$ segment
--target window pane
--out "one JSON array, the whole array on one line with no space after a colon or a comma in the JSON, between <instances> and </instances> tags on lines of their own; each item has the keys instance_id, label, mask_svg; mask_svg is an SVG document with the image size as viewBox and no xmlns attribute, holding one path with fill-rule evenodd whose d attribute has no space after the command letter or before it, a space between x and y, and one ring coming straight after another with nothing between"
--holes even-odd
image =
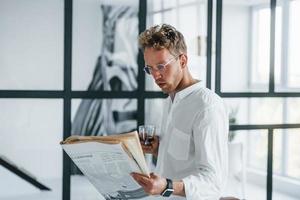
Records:
<instances>
[{"instance_id":1,"label":"window pane","mask_svg":"<svg viewBox=\"0 0 300 200\"><path fill-rule=\"evenodd\" d=\"M185 37L189 55L197 55L198 47L198 40L197 36L199 35L200 29L199 25L205 19L199 19L197 13L197 5L195 4L196 5L187 6L179 8L179 23L177 28L181 31L184 36ZM185 23L188 21L190 23Z\"/></svg>"},{"instance_id":2,"label":"window pane","mask_svg":"<svg viewBox=\"0 0 300 200\"><path fill-rule=\"evenodd\" d=\"M175 8L176 6L176 0L166 0L162 1L163 3L163 8L166 9Z\"/></svg>"},{"instance_id":3,"label":"window pane","mask_svg":"<svg viewBox=\"0 0 300 200\"><path fill-rule=\"evenodd\" d=\"M121 133L129 132L133 130L137 130L137 99L73 99L72 102L72 135L109 135ZM100 200L104 199L98 192L92 184L84 177L76 166L72 164L71 171L71 199L86 199L87 196L95 198Z\"/></svg>"},{"instance_id":4,"label":"window pane","mask_svg":"<svg viewBox=\"0 0 300 200\"><path fill-rule=\"evenodd\" d=\"M173 26L176 26L177 22L177 18L176 11L175 9L172 9L163 13L164 19L164 23L167 23Z\"/></svg>"},{"instance_id":5,"label":"window pane","mask_svg":"<svg viewBox=\"0 0 300 200\"><path fill-rule=\"evenodd\" d=\"M72 135L106 135L122 133L128 132L137 129L137 99L84 99L80 100L76 99L72 101Z\"/></svg>"},{"instance_id":6,"label":"window pane","mask_svg":"<svg viewBox=\"0 0 300 200\"><path fill-rule=\"evenodd\" d=\"M266 196L266 190L267 154L267 131L263 130L251 130L247 131L230 131L229 153L229 170L227 186L224 196L232 196L237 197L241 199L250 199L265 200Z\"/></svg>"},{"instance_id":7,"label":"window pane","mask_svg":"<svg viewBox=\"0 0 300 200\"><path fill-rule=\"evenodd\" d=\"M184 36L186 41L188 54L188 66L191 73L193 77L202 81L204 86L206 82L206 45L207 29L206 31L207 23L207 1L202 1L198 4L199 3L195 2L182 7L178 7L175 9L170 9L163 12L156 13L152 15L148 15L147 27L151 26L154 24L167 23L172 25L180 31ZM146 91L160 91L160 87L156 86L154 82L150 76L146 76ZM185 22L189 21L189 23Z\"/></svg>"},{"instance_id":8,"label":"window pane","mask_svg":"<svg viewBox=\"0 0 300 200\"><path fill-rule=\"evenodd\" d=\"M299 92L300 90L300 56L299 58L300 46L298 45L300 42L300 37L299 39L300 32L300 28L298 24L298 20L300 17L300 1L298 0L294 0L296 1L284 1L286 6L286 10L283 10L288 13L285 15L288 20L287 24L287 29L286 34L284 40L289 43L286 45L286 49L284 49L287 53L289 55L286 55L287 59L287 66L285 66L286 73L285 84L283 88L284 90L293 91Z\"/></svg>"},{"instance_id":9,"label":"window pane","mask_svg":"<svg viewBox=\"0 0 300 200\"><path fill-rule=\"evenodd\" d=\"M179 4L182 5L192 3L197 3L197 0L179 0Z\"/></svg>"},{"instance_id":10,"label":"window pane","mask_svg":"<svg viewBox=\"0 0 300 200\"><path fill-rule=\"evenodd\" d=\"M103 90L108 91L115 90L129 91L136 90L137 86L137 63L138 45L137 41L138 33L138 1L132 1L132 4L128 4L119 5L113 4L111 5L103 4L99 1L82 1L78 0L74 1L73 36L73 49L72 64L73 68L72 73L72 90L95 90L99 91Z\"/></svg>"},{"instance_id":11,"label":"window pane","mask_svg":"<svg viewBox=\"0 0 300 200\"><path fill-rule=\"evenodd\" d=\"M287 172L286 172L289 177L297 179L299 182L300 180L300 173L299 169L300 165L300 148L299 144L300 140L300 129L291 129L287 131L287 157L288 157L286 165L287 165Z\"/></svg>"},{"instance_id":12,"label":"window pane","mask_svg":"<svg viewBox=\"0 0 300 200\"><path fill-rule=\"evenodd\" d=\"M0 157L6 159L19 168L27 172L44 185L51 188L51 194L53 199L61 199L62 189L61 185L62 181L62 150L59 144L63 137L63 114L62 112L63 104L62 100L24 99L0 99L0 122L1 120L0 129L1 136L0 145ZM4 168L0 166L0 199L45 199L40 190Z\"/></svg>"},{"instance_id":13,"label":"window pane","mask_svg":"<svg viewBox=\"0 0 300 200\"><path fill-rule=\"evenodd\" d=\"M162 14L160 13L156 13L154 14L153 15L153 24L161 24L162 22Z\"/></svg>"},{"instance_id":14,"label":"window pane","mask_svg":"<svg viewBox=\"0 0 300 200\"><path fill-rule=\"evenodd\" d=\"M61 0L29 0L25 1L11 0L0 0L0 28L1 26L0 36L0 89L9 90L59 90L63 90L63 64L64 14L64 2Z\"/></svg>"},{"instance_id":15,"label":"window pane","mask_svg":"<svg viewBox=\"0 0 300 200\"><path fill-rule=\"evenodd\" d=\"M275 36L275 61L275 87L281 87L283 83L283 77L286 72L283 71L286 70L286 68L283 63L285 58L284 57L282 49L283 47L282 37L283 32L282 27L282 6L277 6L276 10L276 14L275 29L276 27Z\"/></svg>"},{"instance_id":16,"label":"window pane","mask_svg":"<svg viewBox=\"0 0 300 200\"><path fill-rule=\"evenodd\" d=\"M257 1L249 2L245 2L241 1L233 3L233 1L225 0L223 8L222 41L222 69L221 73L222 77L221 88L222 92L248 92L255 91L264 92L268 91L269 70L270 64L269 65L270 55L269 57L270 49L270 14L269 3L257 3Z\"/></svg>"},{"instance_id":17,"label":"window pane","mask_svg":"<svg viewBox=\"0 0 300 200\"><path fill-rule=\"evenodd\" d=\"M300 83L300 67L299 69L300 63L300 56L299 58L300 46L298 45L300 42L300 37L299 39L300 32L300 28L298 25L298 20L300 17L300 1L298 0L294 0L296 1L290 1L290 16L289 29L290 33L288 41L289 41L289 52L290 50L289 58L289 62L288 69L289 67L288 76L288 83L289 87L295 88L299 89L297 90L299 93Z\"/></svg>"},{"instance_id":18,"label":"window pane","mask_svg":"<svg viewBox=\"0 0 300 200\"><path fill-rule=\"evenodd\" d=\"M152 1L147 1L147 5L148 5L147 9L149 12L153 12L157 11L162 10L162 0L150 0Z\"/></svg>"},{"instance_id":19,"label":"window pane","mask_svg":"<svg viewBox=\"0 0 300 200\"><path fill-rule=\"evenodd\" d=\"M300 123L300 115L297 108L300 106L300 98L230 98L226 98L225 101L228 107L229 112L231 120L236 124L270 124L293 123Z\"/></svg>"},{"instance_id":20,"label":"window pane","mask_svg":"<svg viewBox=\"0 0 300 200\"><path fill-rule=\"evenodd\" d=\"M300 164L300 156L299 158L300 152L299 144L300 138L300 129L280 129L274 131L274 136L275 140L274 147L274 160L273 166L275 169L273 173L273 199L278 200L285 199L294 200L299 199L300 196L298 190L299 190L300 178L299 168Z\"/></svg>"}]
</instances>

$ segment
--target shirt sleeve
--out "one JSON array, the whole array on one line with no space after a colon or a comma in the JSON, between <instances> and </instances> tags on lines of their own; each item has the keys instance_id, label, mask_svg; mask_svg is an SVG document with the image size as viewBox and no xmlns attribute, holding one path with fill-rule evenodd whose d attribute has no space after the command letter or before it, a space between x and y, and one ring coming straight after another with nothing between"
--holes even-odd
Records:
<instances>
[{"instance_id":1,"label":"shirt sleeve","mask_svg":"<svg viewBox=\"0 0 300 200\"><path fill-rule=\"evenodd\" d=\"M183 181L187 200L198 200L219 199L227 178L228 162L228 122L229 124L227 112L224 107L220 105L214 105L201 112L195 117L193 127L193 139L195 149L196 167L194 173L184 178Z\"/></svg>"}]
</instances>

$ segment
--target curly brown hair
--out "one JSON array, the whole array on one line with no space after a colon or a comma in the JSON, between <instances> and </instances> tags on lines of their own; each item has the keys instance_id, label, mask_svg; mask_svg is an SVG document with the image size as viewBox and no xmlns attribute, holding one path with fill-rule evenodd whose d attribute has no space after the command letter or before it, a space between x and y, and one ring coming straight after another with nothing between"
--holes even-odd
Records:
<instances>
[{"instance_id":1,"label":"curly brown hair","mask_svg":"<svg viewBox=\"0 0 300 200\"><path fill-rule=\"evenodd\" d=\"M187 53L187 49L184 37L181 33L172 26L167 24L163 24L159 25L156 25L151 27L147 29L139 35L139 43L140 47L143 51L147 48L153 48L157 50L166 49L167 49L175 56L179 55L183 53Z\"/></svg>"}]
</instances>

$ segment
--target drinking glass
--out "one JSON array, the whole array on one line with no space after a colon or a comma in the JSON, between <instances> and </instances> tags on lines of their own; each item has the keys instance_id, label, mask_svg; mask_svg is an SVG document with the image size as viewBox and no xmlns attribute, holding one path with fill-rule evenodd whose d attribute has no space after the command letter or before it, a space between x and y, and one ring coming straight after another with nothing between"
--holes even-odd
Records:
<instances>
[{"instance_id":1,"label":"drinking glass","mask_svg":"<svg viewBox=\"0 0 300 200\"><path fill-rule=\"evenodd\" d=\"M139 126L139 136L141 143L143 143L145 145L151 145L151 143L154 139L155 131L155 126L153 125L143 125Z\"/></svg>"}]
</instances>

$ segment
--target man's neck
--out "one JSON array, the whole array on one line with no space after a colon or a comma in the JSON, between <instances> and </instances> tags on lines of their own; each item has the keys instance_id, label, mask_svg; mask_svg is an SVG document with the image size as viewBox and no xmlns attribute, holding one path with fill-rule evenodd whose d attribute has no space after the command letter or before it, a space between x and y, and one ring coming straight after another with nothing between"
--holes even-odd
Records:
<instances>
[{"instance_id":1,"label":"man's neck","mask_svg":"<svg viewBox=\"0 0 300 200\"><path fill-rule=\"evenodd\" d=\"M200 81L196 79L195 79L191 77L189 77L191 78L187 80L186 79L184 83L181 82L181 86L180 86L173 92L169 93L169 95L172 101L172 103L174 99L177 92L178 92L185 89L186 88Z\"/></svg>"}]
</instances>

